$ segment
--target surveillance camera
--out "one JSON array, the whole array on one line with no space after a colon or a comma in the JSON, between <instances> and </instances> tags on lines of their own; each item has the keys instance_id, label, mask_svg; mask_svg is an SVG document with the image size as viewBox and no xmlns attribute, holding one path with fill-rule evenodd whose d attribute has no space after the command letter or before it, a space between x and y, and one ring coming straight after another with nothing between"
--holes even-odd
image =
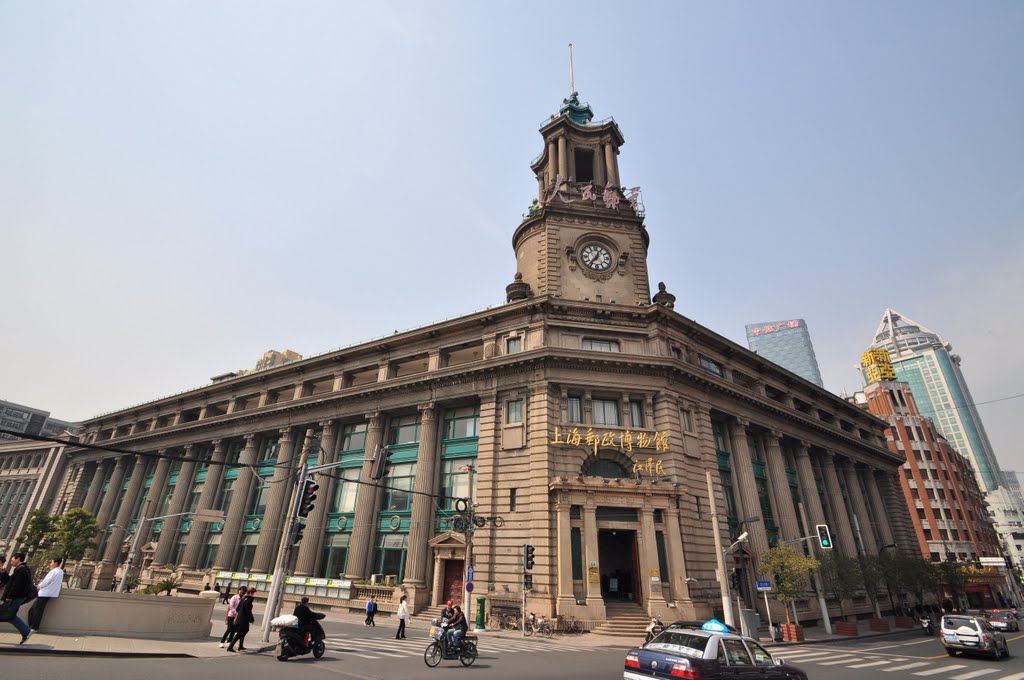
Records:
<instances>
[{"instance_id":1,"label":"surveillance camera","mask_svg":"<svg viewBox=\"0 0 1024 680\"><path fill-rule=\"evenodd\" d=\"M748 532L744 532L737 538L737 542L742 542L747 540L748 538Z\"/></svg>"}]
</instances>

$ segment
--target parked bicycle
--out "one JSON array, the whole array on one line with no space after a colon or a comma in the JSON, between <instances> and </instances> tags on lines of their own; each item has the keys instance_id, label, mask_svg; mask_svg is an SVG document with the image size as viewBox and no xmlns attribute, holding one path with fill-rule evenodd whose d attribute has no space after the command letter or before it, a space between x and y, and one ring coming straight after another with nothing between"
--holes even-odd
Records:
<instances>
[{"instance_id":1,"label":"parked bicycle","mask_svg":"<svg viewBox=\"0 0 1024 680\"><path fill-rule=\"evenodd\" d=\"M566 616L559 614L557 620L559 631L568 634L581 634L583 631L583 625L574 615Z\"/></svg>"},{"instance_id":2,"label":"parked bicycle","mask_svg":"<svg viewBox=\"0 0 1024 680\"><path fill-rule=\"evenodd\" d=\"M522 620L520 615L517 611L504 616L502 626L503 630L520 630L522 626Z\"/></svg>"},{"instance_id":3,"label":"parked bicycle","mask_svg":"<svg viewBox=\"0 0 1024 680\"><path fill-rule=\"evenodd\" d=\"M535 632L548 638L552 636L553 632L553 628L550 623L543 617L537 617L536 614L531 612L526 619L524 623L524 632L527 637L532 636Z\"/></svg>"}]
</instances>

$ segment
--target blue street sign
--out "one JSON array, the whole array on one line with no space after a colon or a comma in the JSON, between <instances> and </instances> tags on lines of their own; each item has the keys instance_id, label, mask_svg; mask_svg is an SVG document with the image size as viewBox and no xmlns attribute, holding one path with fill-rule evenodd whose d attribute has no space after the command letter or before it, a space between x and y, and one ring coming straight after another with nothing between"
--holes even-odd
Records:
<instances>
[{"instance_id":1,"label":"blue street sign","mask_svg":"<svg viewBox=\"0 0 1024 680\"><path fill-rule=\"evenodd\" d=\"M467 575L466 579L469 583L470 582L474 581L474 567L470 565L467 569Z\"/></svg>"},{"instance_id":2,"label":"blue street sign","mask_svg":"<svg viewBox=\"0 0 1024 680\"><path fill-rule=\"evenodd\" d=\"M467 581L465 588L467 593L472 593L474 589L474 585L472 581L468 582Z\"/></svg>"},{"instance_id":3,"label":"blue street sign","mask_svg":"<svg viewBox=\"0 0 1024 680\"><path fill-rule=\"evenodd\" d=\"M757 590L760 592L766 592L772 590L772 584L770 580L757 580Z\"/></svg>"}]
</instances>

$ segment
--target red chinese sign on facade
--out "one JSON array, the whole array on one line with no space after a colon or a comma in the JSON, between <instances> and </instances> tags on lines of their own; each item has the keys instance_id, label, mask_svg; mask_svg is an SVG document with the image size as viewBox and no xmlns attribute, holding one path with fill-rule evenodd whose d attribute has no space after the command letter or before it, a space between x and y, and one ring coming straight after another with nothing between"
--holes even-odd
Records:
<instances>
[{"instance_id":1,"label":"red chinese sign on facade","mask_svg":"<svg viewBox=\"0 0 1024 680\"><path fill-rule=\"evenodd\" d=\"M760 326L756 326L750 329L750 333L755 336L781 331L785 328L794 329L800 326L799 320L789 320Z\"/></svg>"}]
</instances>

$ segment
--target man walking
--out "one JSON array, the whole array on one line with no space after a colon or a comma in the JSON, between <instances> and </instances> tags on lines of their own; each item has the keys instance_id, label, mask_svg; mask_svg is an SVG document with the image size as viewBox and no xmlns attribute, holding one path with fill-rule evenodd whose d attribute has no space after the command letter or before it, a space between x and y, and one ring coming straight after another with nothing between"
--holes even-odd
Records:
<instances>
[{"instance_id":1,"label":"man walking","mask_svg":"<svg viewBox=\"0 0 1024 680\"><path fill-rule=\"evenodd\" d=\"M51 562L49 571L38 586L38 595L28 614L28 623L33 633L38 631L47 605L50 600L59 597L65 573L61 567L63 558L55 555Z\"/></svg>"},{"instance_id":2,"label":"man walking","mask_svg":"<svg viewBox=\"0 0 1024 680\"><path fill-rule=\"evenodd\" d=\"M28 625L17 616L20 606L33 595L33 585L30 570L24 563L25 553L16 553L11 556L12 572L3 596L3 607L13 609L14 615L10 621L22 636L20 644L26 642L33 632Z\"/></svg>"}]
</instances>

